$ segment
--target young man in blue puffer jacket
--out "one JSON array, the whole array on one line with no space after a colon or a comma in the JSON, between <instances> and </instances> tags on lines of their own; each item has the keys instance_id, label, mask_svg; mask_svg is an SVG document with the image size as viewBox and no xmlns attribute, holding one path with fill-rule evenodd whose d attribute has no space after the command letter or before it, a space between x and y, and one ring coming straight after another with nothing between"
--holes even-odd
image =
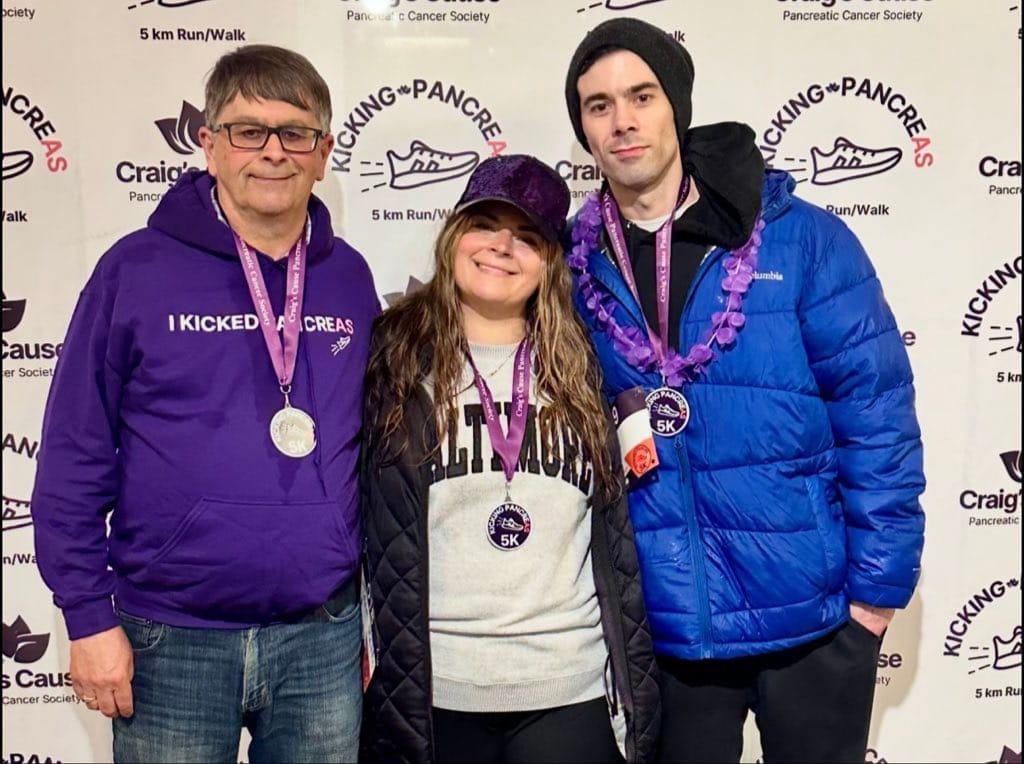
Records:
<instances>
[{"instance_id":1,"label":"young man in blue puffer jacket","mask_svg":"<svg viewBox=\"0 0 1024 764\"><path fill-rule=\"evenodd\" d=\"M854 235L839 218L793 196L794 180L784 172L766 172L749 127L731 122L689 129L694 65L685 49L662 31L635 19L618 18L599 25L581 42L568 69L566 100L573 128L608 180L601 193L587 201L574 223L568 261L575 274L577 306L590 330L604 368L606 393L619 409L632 477L630 501L650 621L661 666L664 710L663 759L671 761L739 761L743 722L749 708L756 713L766 761L864 761L879 646L895 609L907 606L919 577L924 521L918 498L924 487L920 433L915 413L912 375L902 340L871 263ZM637 418L651 429L636 433Z\"/></svg>"}]
</instances>

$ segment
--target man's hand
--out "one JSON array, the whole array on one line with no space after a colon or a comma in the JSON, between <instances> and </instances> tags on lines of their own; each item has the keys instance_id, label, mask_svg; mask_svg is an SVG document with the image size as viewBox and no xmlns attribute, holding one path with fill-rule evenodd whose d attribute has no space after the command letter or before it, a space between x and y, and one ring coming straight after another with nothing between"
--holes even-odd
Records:
<instances>
[{"instance_id":1,"label":"man's hand","mask_svg":"<svg viewBox=\"0 0 1024 764\"><path fill-rule=\"evenodd\" d=\"M850 614L851 618L880 638L894 616L895 609L880 608L863 603L851 602L850 607Z\"/></svg>"},{"instance_id":2,"label":"man's hand","mask_svg":"<svg viewBox=\"0 0 1024 764\"><path fill-rule=\"evenodd\" d=\"M118 626L109 630L72 641L70 651L70 672L75 692L91 710L99 710L108 718L129 717L133 714L133 700L131 682L134 673L132 648L123 629Z\"/></svg>"}]
</instances>

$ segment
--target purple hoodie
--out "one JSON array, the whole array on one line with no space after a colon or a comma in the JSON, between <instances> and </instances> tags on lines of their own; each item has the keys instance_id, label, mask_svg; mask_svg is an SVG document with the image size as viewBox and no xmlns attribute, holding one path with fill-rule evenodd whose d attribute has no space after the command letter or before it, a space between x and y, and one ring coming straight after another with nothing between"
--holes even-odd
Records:
<instances>
[{"instance_id":1,"label":"purple hoodie","mask_svg":"<svg viewBox=\"0 0 1024 764\"><path fill-rule=\"evenodd\" d=\"M212 178L204 171L184 175L162 200L145 228L120 240L100 259L75 309L47 404L32 506L39 568L64 615L72 640L118 626L111 599L126 613L181 627L238 628L288 619L320 605L356 571L361 545L357 475L362 391L371 325L380 308L371 274L362 256L333 235L328 211L315 196L308 206L312 221L300 342L290 402L315 419L318 443L312 455L296 459L279 454L269 438L269 422L284 401L259 326L229 228L218 219L211 197ZM285 288L285 260L276 262L260 254L259 260L276 315L281 316Z\"/></svg>"}]
</instances>

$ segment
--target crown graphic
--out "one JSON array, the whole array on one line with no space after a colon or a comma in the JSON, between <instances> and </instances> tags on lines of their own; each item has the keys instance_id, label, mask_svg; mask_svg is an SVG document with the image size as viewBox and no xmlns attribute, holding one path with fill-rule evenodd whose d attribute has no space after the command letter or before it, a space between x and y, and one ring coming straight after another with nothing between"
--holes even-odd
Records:
<instances>
[{"instance_id":1,"label":"crown graphic","mask_svg":"<svg viewBox=\"0 0 1024 764\"><path fill-rule=\"evenodd\" d=\"M18 151L3 152L2 161L2 180L12 179L21 175L28 171L32 165L34 158L32 153L26 150L16 150Z\"/></svg>"},{"instance_id":2,"label":"crown graphic","mask_svg":"<svg viewBox=\"0 0 1024 764\"><path fill-rule=\"evenodd\" d=\"M3 504L2 513L2 530L5 531L17 529L31 525L32 519L30 512L30 502L11 498L4 496L2 499Z\"/></svg>"},{"instance_id":3,"label":"crown graphic","mask_svg":"<svg viewBox=\"0 0 1024 764\"><path fill-rule=\"evenodd\" d=\"M1001 753L998 764L1021 764L1021 754L1013 750L1007 746L1004 746Z\"/></svg>"},{"instance_id":4,"label":"crown graphic","mask_svg":"<svg viewBox=\"0 0 1024 764\"><path fill-rule=\"evenodd\" d=\"M30 663L39 660L45 652L48 646L50 637L49 633L43 634L33 634L23 618L19 616L11 625L4 623L2 633L2 651L4 656L18 663Z\"/></svg>"},{"instance_id":5,"label":"crown graphic","mask_svg":"<svg viewBox=\"0 0 1024 764\"><path fill-rule=\"evenodd\" d=\"M1004 639L997 635L993 635L992 642L994 659L991 668L998 670L1006 670L1020 667L1022 663L1022 627L1018 625L1009 637Z\"/></svg>"},{"instance_id":6,"label":"crown graphic","mask_svg":"<svg viewBox=\"0 0 1024 764\"><path fill-rule=\"evenodd\" d=\"M154 123L158 128L170 148L179 154L188 155L195 153L196 149L201 148L201 143L199 137L199 130L205 123L205 113L183 99L179 116L156 120Z\"/></svg>"},{"instance_id":7,"label":"crown graphic","mask_svg":"<svg viewBox=\"0 0 1024 764\"><path fill-rule=\"evenodd\" d=\"M401 156L391 149L387 151L386 156L391 172L390 187L397 189L409 189L433 183L442 182L467 174L473 170L481 159L476 151L469 151L449 153L432 148L420 140L412 140L407 154Z\"/></svg>"},{"instance_id":8,"label":"crown graphic","mask_svg":"<svg viewBox=\"0 0 1024 764\"><path fill-rule=\"evenodd\" d=\"M827 152L818 147L812 147L810 151L813 167L812 183L818 185L831 185L883 173L895 167L902 158L902 149L895 147L872 149L858 145L843 137L837 137L831 150Z\"/></svg>"}]
</instances>

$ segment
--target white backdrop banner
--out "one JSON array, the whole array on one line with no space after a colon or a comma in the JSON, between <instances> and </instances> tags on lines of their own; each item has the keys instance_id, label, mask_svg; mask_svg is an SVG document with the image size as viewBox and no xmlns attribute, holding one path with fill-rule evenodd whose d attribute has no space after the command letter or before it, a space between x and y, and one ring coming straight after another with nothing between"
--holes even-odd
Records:
<instances>
[{"instance_id":1,"label":"white backdrop banner","mask_svg":"<svg viewBox=\"0 0 1024 764\"><path fill-rule=\"evenodd\" d=\"M1020 762L1021 666L1021 3L1008 0L152 0L3 0L3 762L107 761L110 757L110 723L77 703L69 682L67 633L35 566L30 498L47 389L77 294L100 255L122 235L143 225L158 200L184 170L205 165L196 134L202 120L204 78L219 55L244 43L272 43L301 51L321 71L333 92L335 144L327 176L315 190L333 212L336 230L368 257L383 302L427 277L432 240L475 164L502 152L532 153L557 168L573 190L574 206L601 181L596 165L574 140L563 102L564 73L575 45L597 22L628 14L656 23L687 46L695 61L694 124L736 119L752 125L768 164L794 173L800 195L841 215L860 237L878 268L913 362L925 446L927 535L921 584L912 604L892 623L880 660L868 761ZM749 726L744 761L761 756L754 728Z\"/></svg>"}]
</instances>

